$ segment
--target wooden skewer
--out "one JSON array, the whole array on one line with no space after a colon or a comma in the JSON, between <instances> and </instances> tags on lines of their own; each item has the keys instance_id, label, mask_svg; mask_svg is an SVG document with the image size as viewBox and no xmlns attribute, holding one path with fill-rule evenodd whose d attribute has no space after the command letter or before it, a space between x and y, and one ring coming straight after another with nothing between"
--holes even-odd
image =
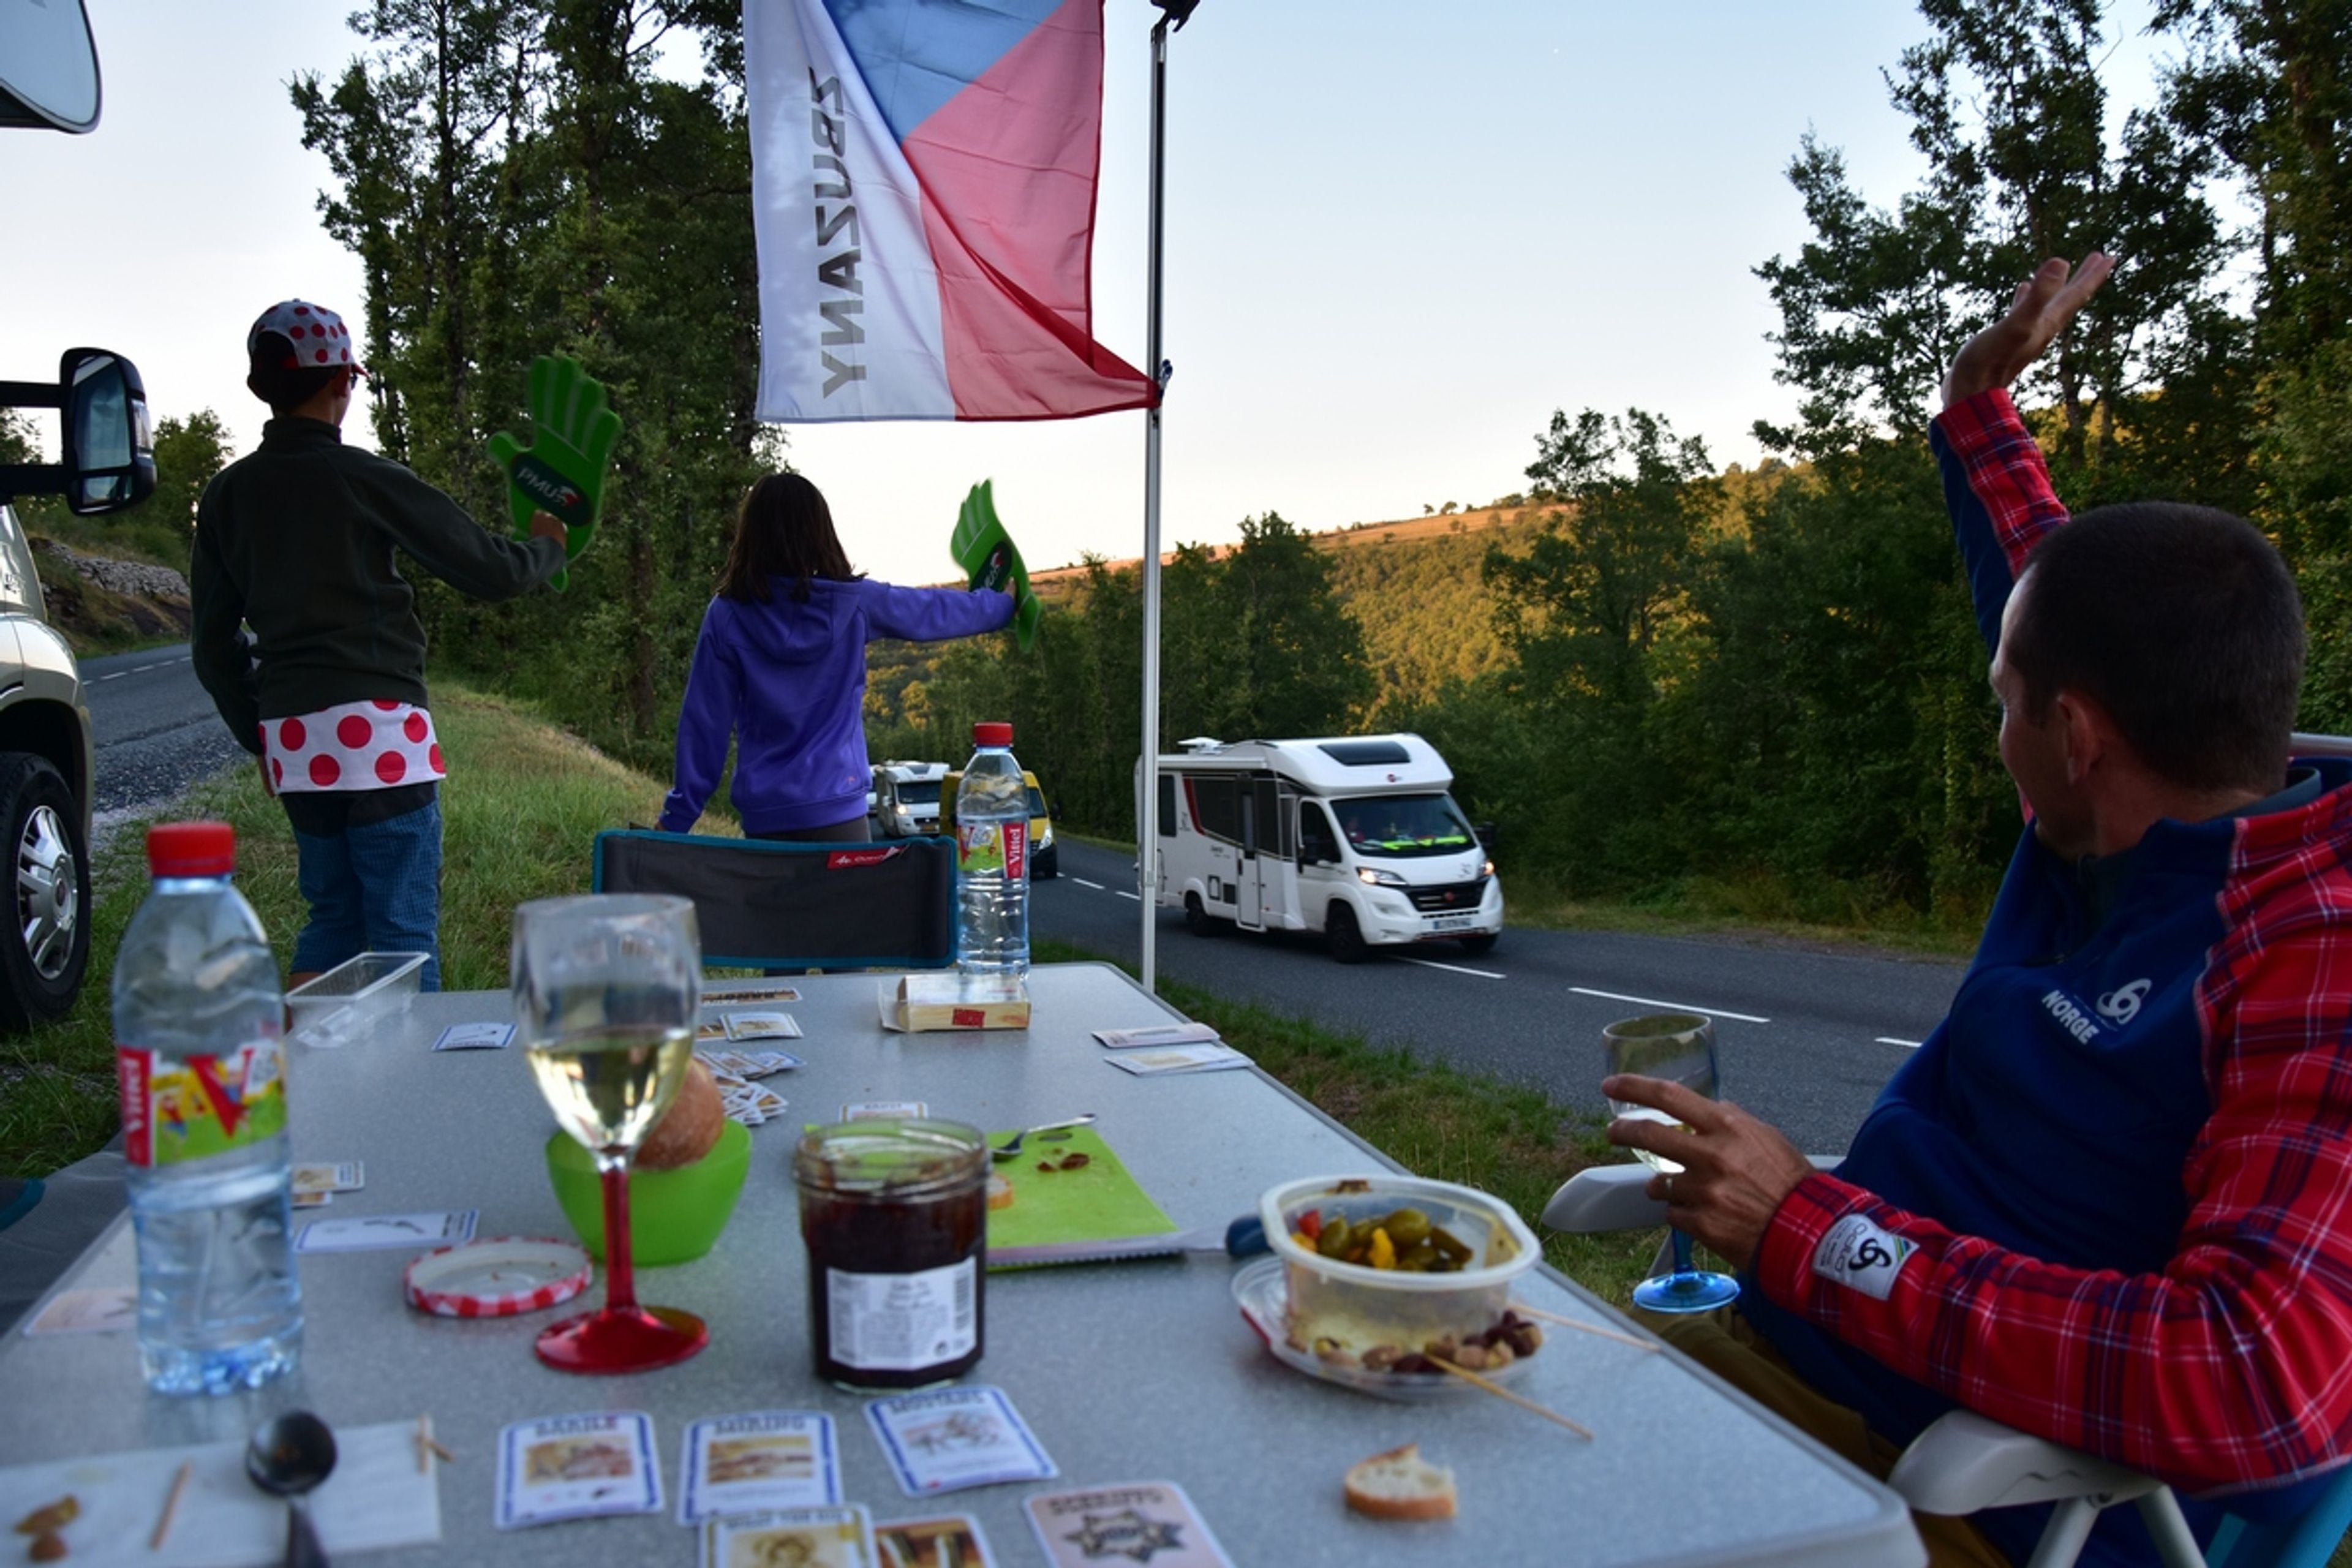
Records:
<instances>
[{"instance_id":1,"label":"wooden skewer","mask_svg":"<svg viewBox=\"0 0 2352 1568\"><path fill-rule=\"evenodd\" d=\"M1467 1369L1441 1357L1427 1355L1426 1359L1443 1371L1565 1427L1588 1440L1595 1439L1592 1431L1573 1420L1535 1402L1523 1397Z\"/></svg>"},{"instance_id":2,"label":"wooden skewer","mask_svg":"<svg viewBox=\"0 0 2352 1568\"><path fill-rule=\"evenodd\" d=\"M185 1489L193 1474L193 1460L183 1461L178 1470L161 1516L151 1537L150 1551L160 1551L166 1541Z\"/></svg>"},{"instance_id":3,"label":"wooden skewer","mask_svg":"<svg viewBox=\"0 0 2352 1568\"><path fill-rule=\"evenodd\" d=\"M446 1463L454 1462L455 1455L436 1440L427 1440L434 1454Z\"/></svg>"},{"instance_id":4,"label":"wooden skewer","mask_svg":"<svg viewBox=\"0 0 2352 1568\"><path fill-rule=\"evenodd\" d=\"M437 1456L445 1462L454 1462L454 1455L434 1437L431 1415L425 1412L418 1417L417 1429L415 1439L417 1457L418 1474L427 1473L429 1468L428 1456Z\"/></svg>"},{"instance_id":5,"label":"wooden skewer","mask_svg":"<svg viewBox=\"0 0 2352 1568\"><path fill-rule=\"evenodd\" d=\"M1549 1311L1522 1302L1513 1301L1509 1310L1526 1316L1632 1346L1646 1352L1655 1352L1663 1348L1661 1342L1642 1339L1604 1327Z\"/></svg>"}]
</instances>

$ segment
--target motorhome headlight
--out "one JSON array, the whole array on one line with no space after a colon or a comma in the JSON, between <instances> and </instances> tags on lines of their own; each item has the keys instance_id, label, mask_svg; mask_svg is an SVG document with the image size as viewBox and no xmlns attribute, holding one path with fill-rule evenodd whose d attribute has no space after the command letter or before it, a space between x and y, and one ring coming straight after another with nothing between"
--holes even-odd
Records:
<instances>
[{"instance_id":1,"label":"motorhome headlight","mask_svg":"<svg viewBox=\"0 0 2352 1568\"><path fill-rule=\"evenodd\" d=\"M1409 885L1406 879L1398 873L1372 867L1360 867L1357 871L1358 878L1365 883L1381 886L1403 887Z\"/></svg>"},{"instance_id":2,"label":"motorhome headlight","mask_svg":"<svg viewBox=\"0 0 2352 1568\"><path fill-rule=\"evenodd\" d=\"M1495 876L1496 868L1492 859L1488 858L1483 862L1482 876L1491 878Z\"/></svg>"}]
</instances>

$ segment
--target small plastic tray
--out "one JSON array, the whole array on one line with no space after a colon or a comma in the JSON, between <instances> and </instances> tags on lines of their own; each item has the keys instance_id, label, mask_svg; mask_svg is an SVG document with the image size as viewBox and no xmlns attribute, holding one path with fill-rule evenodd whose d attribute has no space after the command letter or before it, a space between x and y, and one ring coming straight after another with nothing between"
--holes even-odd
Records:
<instances>
[{"instance_id":1,"label":"small plastic tray","mask_svg":"<svg viewBox=\"0 0 2352 1568\"><path fill-rule=\"evenodd\" d=\"M1480 1392L1469 1384L1441 1372L1405 1373L1371 1370L1349 1358L1324 1360L1290 1343L1286 1325L1286 1291L1283 1261L1277 1258L1260 1258L1243 1267L1234 1275L1231 1288L1243 1316L1270 1353L1290 1367L1307 1375L1382 1399L1402 1403L1441 1401ZM1499 1368L1482 1371L1481 1375L1502 1385L1517 1384L1534 1363L1534 1358L1521 1358Z\"/></svg>"},{"instance_id":2,"label":"small plastic tray","mask_svg":"<svg viewBox=\"0 0 2352 1568\"><path fill-rule=\"evenodd\" d=\"M345 1045L405 1008L421 985L421 972L429 955L417 952L362 952L286 994L293 1038L312 1047L331 1048Z\"/></svg>"}]
</instances>

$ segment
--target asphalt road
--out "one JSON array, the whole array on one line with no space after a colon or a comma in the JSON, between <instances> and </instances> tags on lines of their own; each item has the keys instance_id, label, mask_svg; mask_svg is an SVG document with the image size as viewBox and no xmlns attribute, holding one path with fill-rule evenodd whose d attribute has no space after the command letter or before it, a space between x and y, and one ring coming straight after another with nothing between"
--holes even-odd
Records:
<instances>
[{"instance_id":1,"label":"asphalt road","mask_svg":"<svg viewBox=\"0 0 2352 1568\"><path fill-rule=\"evenodd\" d=\"M1724 1094L1780 1126L1810 1152L1841 1152L1877 1090L1942 1016L1963 973L1962 964L1817 951L1790 945L1509 928L1506 931L1492 952L1474 959L1450 942L1375 952L1373 960L1351 968L1333 962L1317 939L1234 931L1205 941L1186 931L1179 910L1159 910L1155 948L1159 974L1449 1062L1463 1068L1544 1089L1561 1101L1602 1113L1601 1029L1611 1021L1664 1005L1715 1016ZM1134 961L1141 943L1131 856L1063 840L1059 878L1033 885L1032 933Z\"/></svg>"},{"instance_id":2,"label":"asphalt road","mask_svg":"<svg viewBox=\"0 0 2352 1568\"><path fill-rule=\"evenodd\" d=\"M137 812L176 796L192 783L245 761L246 753L236 745L193 674L185 644L85 659L80 661L96 753L95 831L101 842L112 827Z\"/></svg>"},{"instance_id":3,"label":"asphalt road","mask_svg":"<svg viewBox=\"0 0 2352 1568\"><path fill-rule=\"evenodd\" d=\"M1780 1126L1809 1152L1840 1152L1879 1088L1942 1016L1963 972L1960 964L1817 951L1785 944L1507 928L1493 952L1474 959L1451 943L1379 951L1362 966L1340 966L1310 939L1234 932L1210 941L1188 933L1177 910L1158 913L1157 960L1160 974L1548 1092L1563 1102L1601 1111L1600 1028L1612 1020L1664 1005L1716 1016L1725 1094ZM184 645L82 661L96 734L99 832L244 759L193 676ZM1133 961L1141 944L1131 856L1063 840L1059 877L1034 887L1033 933Z\"/></svg>"}]
</instances>

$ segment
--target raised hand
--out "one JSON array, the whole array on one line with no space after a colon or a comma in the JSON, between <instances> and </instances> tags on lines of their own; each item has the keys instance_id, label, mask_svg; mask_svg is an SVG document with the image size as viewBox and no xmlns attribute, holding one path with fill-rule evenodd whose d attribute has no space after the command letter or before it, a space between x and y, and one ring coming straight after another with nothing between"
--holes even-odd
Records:
<instances>
[{"instance_id":1,"label":"raised hand","mask_svg":"<svg viewBox=\"0 0 2352 1568\"><path fill-rule=\"evenodd\" d=\"M971 589L992 589L1010 593L1016 601L1014 626L1019 645L1024 651L1031 647L1043 606L1030 587L1024 563L994 510L992 501L992 481L984 480L973 487L962 504L950 542L950 554L966 572Z\"/></svg>"},{"instance_id":2,"label":"raised hand","mask_svg":"<svg viewBox=\"0 0 2352 1568\"><path fill-rule=\"evenodd\" d=\"M1603 1079L1601 1091L1610 1099L1650 1107L1675 1119L1673 1124L1622 1118L1612 1122L1604 1134L1612 1144L1646 1149L1685 1166L1675 1176L1653 1175L1646 1188L1649 1196L1667 1202L1669 1222L1740 1268L1748 1266L1780 1202L1814 1170L1810 1161L1776 1129L1729 1101L1716 1100L1674 1081L1625 1073Z\"/></svg>"},{"instance_id":3,"label":"raised hand","mask_svg":"<svg viewBox=\"0 0 2352 1568\"><path fill-rule=\"evenodd\" d=\"M1942 384L1942 405L1948 407L1990 388L2010 386L2053 342L2114 270L2114 258L2094 251L2077 268L2056 257L2044 261L2032 276L2018 286L2007 314L1975 335L1958 353Z\"/></svg>"},{"instance_id":4,"label":"raised hand","mask_svg":"<svg viewBox=\"0 0 2352 1568\"><path fill-rule=\"evenodd\" d=\"M532 534L534 513L550 513L564 526L567 560L576 559L589 545L601 515L602 495L609 460L623 424L608 406L604 389L572 358L541 355L531 363L527 395L532 440L528 447L505 430L493 435L487 443L490 457L509 478L509 496L514 537L524 538ZM568 574L560 571L551 581L559 591L565 586Z\"/></svg>"}]
</instances>

